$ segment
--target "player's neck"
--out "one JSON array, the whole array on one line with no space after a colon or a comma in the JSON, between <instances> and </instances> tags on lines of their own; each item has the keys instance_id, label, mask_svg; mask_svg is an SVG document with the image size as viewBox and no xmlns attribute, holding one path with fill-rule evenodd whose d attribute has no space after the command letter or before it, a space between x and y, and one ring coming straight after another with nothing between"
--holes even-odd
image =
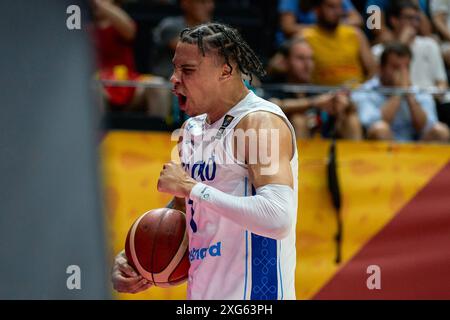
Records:
<instances>
[{"instance_id":1,"label":"player's neck","mask_svg":"<svg viewBox=\"0 0 450 320\"><path fill-rule=\"evenodd\" d=\"M218 97L218 101L216 105L211 111L207 113L207 120L206 118L207 123L212 124L221 118L231 109L236 105L248 95L249 91L243 83L240 85L231 87L226 90Z\"/></svg>"}]
</instances>

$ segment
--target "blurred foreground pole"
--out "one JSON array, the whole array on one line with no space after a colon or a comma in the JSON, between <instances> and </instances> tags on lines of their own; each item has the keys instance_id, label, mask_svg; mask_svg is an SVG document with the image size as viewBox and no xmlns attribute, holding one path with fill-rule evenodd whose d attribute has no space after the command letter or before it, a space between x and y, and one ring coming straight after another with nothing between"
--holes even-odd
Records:
<instances>
[{"instance_id":1,"label":"blurred foreground pole","mask_svg":"<svg viewBox=\"0 0 450 320\"><path fill-rule=\"evenodd\" d=\"M96 106L93 102L91 81L93 74L92 50L87 37L87 4L74 0L53 0L31 1L0 1L0 32L1 36L0 73L0 299L97 299L110 298L105 258L105 248L103 220L100 198L97 145L99 139ZM81 30L69 30L65 24L69 15L65 12L70 5L78 5L81 10Z\"/></svg>"}]
</instances>

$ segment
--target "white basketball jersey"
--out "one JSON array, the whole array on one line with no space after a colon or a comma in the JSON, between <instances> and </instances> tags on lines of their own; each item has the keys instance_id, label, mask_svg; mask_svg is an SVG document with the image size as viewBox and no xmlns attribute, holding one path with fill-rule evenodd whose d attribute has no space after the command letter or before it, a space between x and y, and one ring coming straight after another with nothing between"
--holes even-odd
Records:
<instances>
[{"instance_id":1,"label":"white basketball jersey","mask_svg":"<svg viewBox=\"0 0 450 320\"><path fill-rule=\"evenodd\" d=\"M186 215L189 240L189 249L190 267L188 281L188 299L219 299L256 300L295 299L296 231L296 216L289 235L281 240L277 240L254 234L240 225L225 218L218 212L203 212L191 199L186 199ZM191 118L186 122L181 150L181 161L184 168L189 175L198 181L237 197L252 196L256 191L249 181L248 170L245 164L234 160L232 147L233 129L247 114L258 111L265 111L273 113L283 118L291 130L295 149L294 155L291 161L296 209L298 201L298 157L294 130L282 110L276 105L261 98L251 92L222 118L210 125L206 121L206 114ZM226 157L232 158L234 163L226 162Z\"/></svg>"}]
</instances>

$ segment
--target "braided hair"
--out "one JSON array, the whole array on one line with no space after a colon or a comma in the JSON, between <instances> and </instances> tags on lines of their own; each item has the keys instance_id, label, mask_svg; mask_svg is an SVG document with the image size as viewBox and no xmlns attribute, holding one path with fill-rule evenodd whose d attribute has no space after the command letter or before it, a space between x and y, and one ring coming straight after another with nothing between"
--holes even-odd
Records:
<instances>
[{"instance_id":1,"label":"braided hair","mask_svg":"<svg viewBox=\"0 0 450 320\"><path fill-rule=\"evenodd\" d=\"M208 52L212 50L218 50L219 56L223 57L227 65L229 66L232 74L233 68L230 62L235 62L239 68L240 72L250 77L250 84L254 75L261 77L265 76L266 72L261 62L254 52L241 36L237 30L224 24L214 23L207 23L191 28L184 29L180 34L179 42L197 45L203 56Z\"/></svg>"}]
</instances>

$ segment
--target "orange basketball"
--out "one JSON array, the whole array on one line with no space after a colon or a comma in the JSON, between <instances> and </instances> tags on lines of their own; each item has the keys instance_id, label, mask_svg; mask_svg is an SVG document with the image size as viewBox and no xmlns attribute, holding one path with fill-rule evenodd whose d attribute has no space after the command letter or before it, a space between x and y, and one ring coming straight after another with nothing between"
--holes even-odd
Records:
<instances>
[{"instance_id":1,"label":"orange basketball","mask_svg":"<svg viewBox=\"0 0 450 320\"><path fill-rule=\"evenodd\" d=\"M126 238L125 251L129 264L135 268L143 277L153 282L155 286L164 287L169 287L181 284L187 280L189 267L188 237L186 230L186 221L184 213L177 210L166 208L161 208L149 211L140 216L133 224L130 229Z\"/></svg>"}]
</instances>

